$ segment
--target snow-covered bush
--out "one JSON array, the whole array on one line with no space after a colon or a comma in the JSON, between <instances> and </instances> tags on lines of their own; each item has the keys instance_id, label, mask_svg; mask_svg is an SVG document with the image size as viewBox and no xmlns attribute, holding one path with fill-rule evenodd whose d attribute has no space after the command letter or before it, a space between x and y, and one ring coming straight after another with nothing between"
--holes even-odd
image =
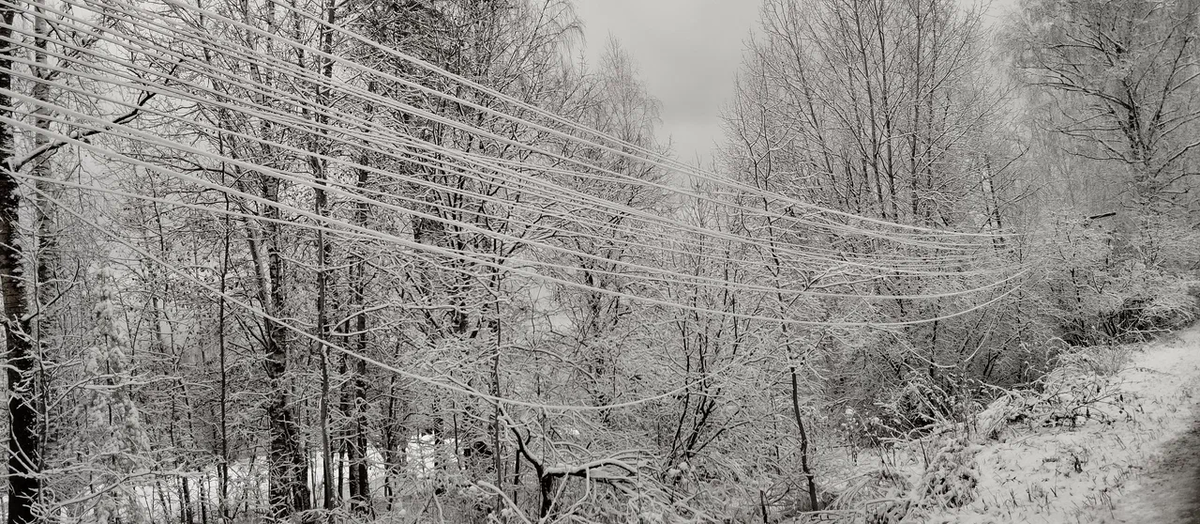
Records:
<instances>
[{"instance_id":1,"label":"snow-covered bush","mask_svg":"<svg viewBox=\"0 0 1200 524\"><path fill-rule=\"evenodd\" d=\"M912 486L907 477L900 471L887 467L882 467L864 472L842 489L838 495L826 508L833 510L860 510L865 514L867 523L890 524L899 523L914 505L911 496Z\"/></svg>"},{"instance_id":2,"label":"snow-covered bush","mask_svg":"<svg viewBox=\"0 0 1200 524\"><path fill-rule=\"evenodd\" d=\"M1052 218L1038 248L1045 274L1044 284L1040 291L1045 298L1045 315L1056 318L1061 338L1071 346L1081 346L1146 340L1148 336L1177 327L1194 318L1197 311L1197 296L1190 283L1195 281L1195 261L1200 258L1200 235L1184 222L1163 217L1121 213L1100 219L1091 219L1073 212L1061 212Z\"/></svg>"},{"instance_id":3,"label":"snow-covered bush","mask_svg":"<svg viewBox=\"0 0 1200 524\"><path fill-rule=\"evenodd\" d=\"M979 481L979 473L975 458L975 449L966 437L958 437L949 440L934 456L920 482L918 496L924 505L955 508L967 505L975 499L975 489Z\"/></svg>"},{"instance_id":4,"label":"snow-covered bush","mask_svg":"<svg viewBox=\"0 0 1200 524\"><path fill-rule=\"evenodd\" d=\"M878 419L879 431L884 432L887 437L904 439L926 433L931 429L965 419L973 405L971 394L963 389L961 377L942 375L933 376L920 372L910 372L898 386L883 393L877 405L882 411Z\"/></svg>"},{"instance_id":5,"label":"snow-covered bush","mask_svg":"<svg viewBox=\"0 0 1200 524\"><path fill-rule=\"evenodd\" d=\"M1081 348L1072 348L1059 354L1057 361L1057 367L1079 373L1084 373L1101 377L1107 377L1117 374L1127 363L1131 354L1134 350L1133 345L1111 345L1105 344Z\"/></svg>"},{"instance_id":6,"label":"snow-covered bush","mask_svg":"<svg viewBox=\"0 0 1200 524\"><path fill-rule=\"evenodd\" d=\"M987 439L997 438L1008 424L1022 424L1033 427L1060 426L1075 428L1091 420L1110 424L1119 417L1128 418L1136 398L1122 391L1119 385L1110 377L1124 365L1128 352L1106 347L1064 355L1055 369L1043 377L1031 388L1007 390L974 418L974 424L978 434Z\"/></svg>"}]
</instances>

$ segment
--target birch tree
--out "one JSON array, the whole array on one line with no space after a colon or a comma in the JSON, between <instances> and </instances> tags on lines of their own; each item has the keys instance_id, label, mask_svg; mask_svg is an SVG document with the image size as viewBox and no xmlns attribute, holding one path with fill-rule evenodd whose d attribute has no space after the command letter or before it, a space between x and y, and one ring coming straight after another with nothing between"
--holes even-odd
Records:
<instances>
[{"instance_id":1,"label":"birch tree","mask_svg":"<svg viewBox=\"0 0 1200 524\"><path fill-rule=\"evenodd\" d=\"M1023 2L1022 16L1013 36L1018 45L1017 64L1033 85L1043 89L1054 101L1052 106L1060 119L1051 126L1071 139L1071 153L1129 170L1120 174L1128 190L1121 192L1124 202L1143 207L1165 201L1185 204L1194 199L1189 190L1195 186L1194 153L1197 145L1190 137L1199 113L1196 103L1196 27L1197 5L1193 2L1106 1L1102 2L1052 1Z\"/></svg>"}]
</instances>

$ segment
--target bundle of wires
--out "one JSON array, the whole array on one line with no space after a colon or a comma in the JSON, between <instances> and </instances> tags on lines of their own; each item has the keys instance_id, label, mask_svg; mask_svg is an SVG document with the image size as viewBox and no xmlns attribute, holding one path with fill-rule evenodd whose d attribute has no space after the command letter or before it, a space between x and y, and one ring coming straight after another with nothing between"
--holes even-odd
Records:
<instances>
[{"instance_id":1,"label":"bundle of wires","mask_svg":"<svg viewBox=\"0 0 1200 524\"><path fill-rule=\"evenodd\" d=\"M473 267L670 308L795 325L837 327L896 327L947 319L986 308L1019 289L1026 271L997 239L1012 232L964 232L897 223L826 208L677 161L664 154L596 130L384 44L326 18L332 7L314 15L293 3L261 0L263 7L293 28L273 20L266 29L213 8L176 0L127 3L114 0L59 0L53 5L26 3L20 17L74 28L76 35L39 30L19 19L11 26L12 88L2 92L13 101L0 120L18 131L42 137L41 146L10 163L9 170L53 203L54 196L34 187L53 184L308 230L386 245L402 253L454 261L457 267ZM47 148L65 146L277 212L267 214L140 194L112 186L38 176L21 168ZM634 290L678 286L698 292L733 291L784 302L798 299L841 300L867 304L898 300L933 302L963 296L962 308L899 319L806 318L733 312ZM520 247L524 254L511 261L460 244L425 240L248 190L227 176L205 176L232 171L393 216L420 220L482 240ZM237 306L333 350L417 380L493 400L521 404L401 369L321 338L249 302L220 291L99 226L90 216L61 207L118 243ZM810 276L754 282L720 278L676 267L681 255L705 265L732 264L751 272ZM687 221L679 210L701 206L748 223L769 223L772 237L765 239L752 227L724 228ZM573 268L567 259L593 262L591 272L639 282L640 286L595 287L566 277ZM919 286L883 286L880 282L925 282L938 278L961 279L977 284L933 293ZM496 147L456 147L420 133L434 127ZM658 195L671 206L636 206L613 196L640 192ZM57 97L36 97L18 87L37 84L54 75ZM129 144L206 169L185 169L116 145ZM582 247L593 241L607 250L638 252L638 257L614 257ZM255 156L196 137L207 137L267 153ZM315 43L299 40L301 25L317 36ZM37 119L21 118L16 107L31 109ZM611 406L556 406L565 409L607 409ZM717 244L741 247L735 259L732 249L710 249ZM503 125L482 126L482 117ZM649 171L672 176L636 176ZM562 236L589 242L560 242ZM353 180L330 173L357 174ZM99 133L111 139L89 140Z\"/></svg>"}]
</instances>

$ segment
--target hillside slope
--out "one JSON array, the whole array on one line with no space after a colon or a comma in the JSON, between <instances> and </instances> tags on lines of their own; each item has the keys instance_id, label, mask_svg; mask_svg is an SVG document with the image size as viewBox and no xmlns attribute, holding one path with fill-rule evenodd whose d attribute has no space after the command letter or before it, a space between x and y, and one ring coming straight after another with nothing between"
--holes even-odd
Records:
<instances>
[{"instance_id":1,"label":"hillside slope","mask_svg":"<svg viewBox=\"0 0 1200 524\"><path fill-rule=\"evenodd\" d=\"M937 511L921 519L936 522L1036 522L1061 523L1088 522L1200 522L1200 423L1197 419L1197 393L1200 386L1200 325L1183 331L1134 351L1114 375L1103 378L1105 366L1096 356L1083 357L1076 367L1101 371L1086 377L1082 374L1060 381L1066 410L1082 416L1065 419L1059 416L1012 418L1018 410L991 410L1005 413L1004 422L991 439L981 442L975 455L978 483L973 502L958 509Z\"/></svg>"}]
</instances>

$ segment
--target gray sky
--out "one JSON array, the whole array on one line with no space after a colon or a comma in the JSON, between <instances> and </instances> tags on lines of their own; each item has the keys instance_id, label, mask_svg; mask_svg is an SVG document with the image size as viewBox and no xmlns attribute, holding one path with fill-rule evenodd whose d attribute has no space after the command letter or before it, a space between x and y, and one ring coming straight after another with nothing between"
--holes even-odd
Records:
<instances>
[{"instance_id":1,"label":"gray sky","mask_svg":"<svg viewBox=\"0 0 1200 524\"><path fill-rule=\"evenodd\" d=\"M721 107L732 95L734 77L739 69L744 45L757 21L761 0L575 0L576 11L585 24L584 33L589 61L594 64L611 34L618 40L637 64L640 75L651 95L662 102L663 139L673 138L675 153L680 159L691 162L699 155L706 163L716 143L722 142L719 114ZM1016 0L959 0L964 7L981 4L990 7L986 19L991 24L1016 5Z\"/></svg>"},{"instance_id":2,"label":"gray sky","mask_svg":"<svg viewBox=\"0 0 1200 524\"><path fill-rule=\"evenodd\" d=\"M663 138L672 137L678 158L691 162L698 154L706 160L715 143L722 139L719 120L719 109L732 94L734 76L739 68L744 44L758 16L759 0L576 0L576 11L585 24L588 61L595 63L610 34L617 39L635 61L642 79L651 95L662 102Z\"/></svg>"}]
</instances>

